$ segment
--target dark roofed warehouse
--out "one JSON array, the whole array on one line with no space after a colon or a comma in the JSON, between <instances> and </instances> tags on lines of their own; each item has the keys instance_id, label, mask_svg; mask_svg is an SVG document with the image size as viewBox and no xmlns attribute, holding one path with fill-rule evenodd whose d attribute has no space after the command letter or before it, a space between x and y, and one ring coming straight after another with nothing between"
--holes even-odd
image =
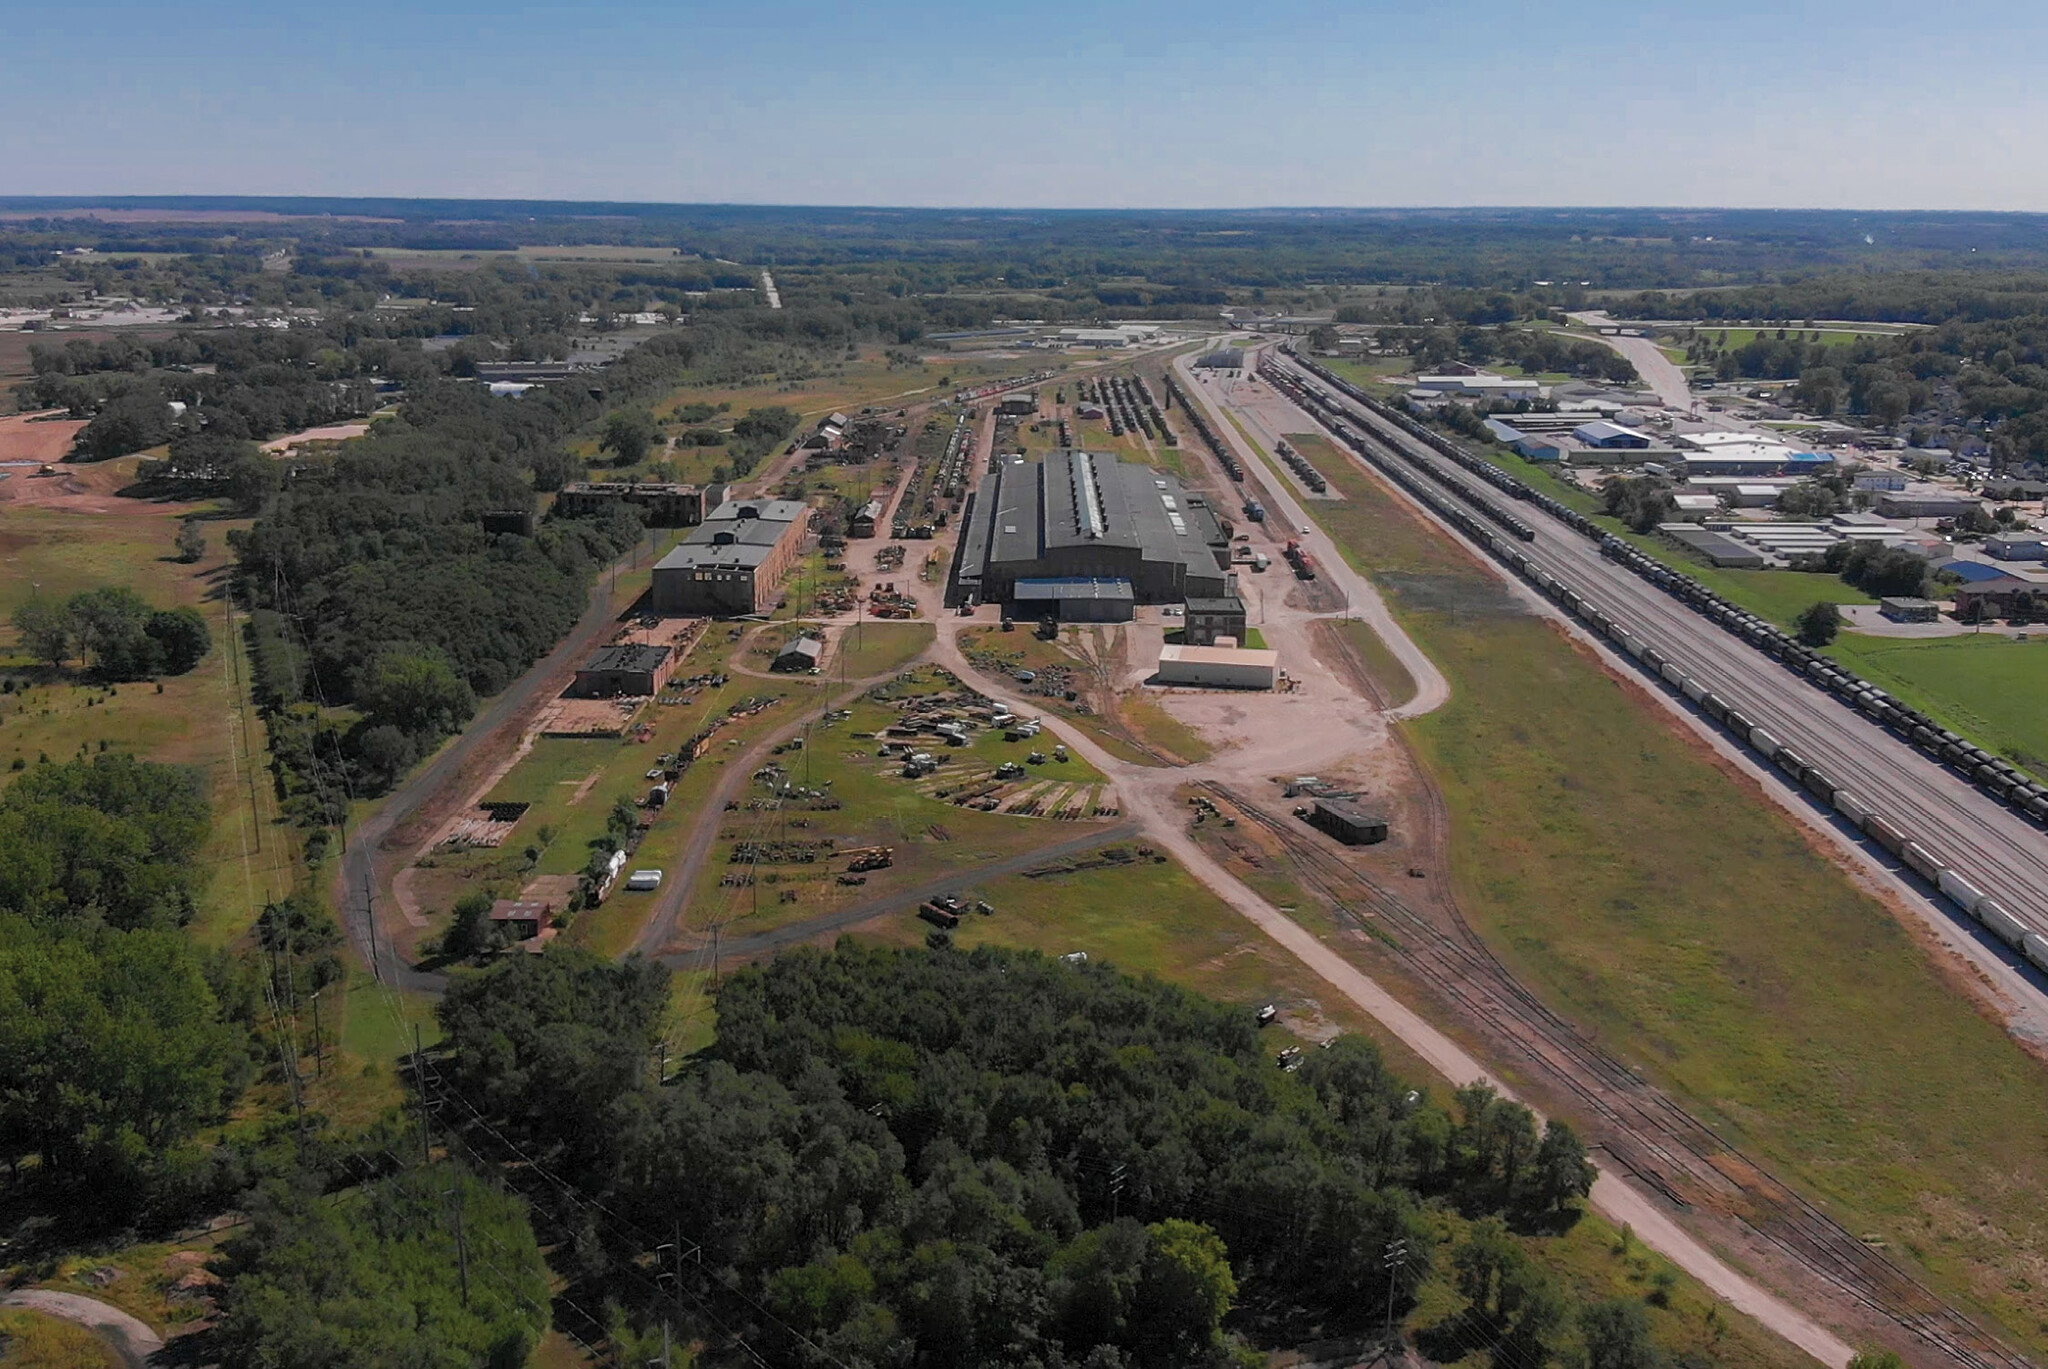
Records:
<instances>
[{"instance_id":1,"label":"dark roofed warehouse","mask_svg":"<svg viewBox=\"0 0 2048 1369\"><path fill-rule=\"evenodd\" d=\"M1126 581L1135 604L1164 604L1225 593L1230 531L1204 496L1189 493L1178 480L1150 468L1121 462L1116 456L1068 449L1049 453L1041 463L1014 457L1000 459L975 491L966 512L948 602L1010 602L1022 581Z\"/></svg>"},{"instance_id":2,"label":"dark roofed warehouse","mask_svg":"<svg viewBox=\"0 0 2048 1369\"><path fill-rule=\"evenodd\" d=\"M575 673L574 692L584 697L651 696L658 693L672 668L670 647L658 645L620 645L606 647L593 654Z\"/></svg>"},{"instance_id":3,"label":"dark roofed warehouse","mask_svg":"<svg viewBox=\"0 0 2048 1369\"><path fill-rule=\"evenodd\" d=\"M1334 798L1317 798L1304 815L1309 823L1347 845L1375 844L1387 840L1390 825L1385 817L1370 812L1349 800Z\"/></svg>"}]
</instances>

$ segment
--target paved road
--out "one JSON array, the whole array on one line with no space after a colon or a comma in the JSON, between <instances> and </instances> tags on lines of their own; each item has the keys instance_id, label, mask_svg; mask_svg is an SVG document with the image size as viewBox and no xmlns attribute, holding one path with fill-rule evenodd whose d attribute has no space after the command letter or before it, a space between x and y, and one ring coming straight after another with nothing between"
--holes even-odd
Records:
<instances>
[{"instance_id":1,"label":"paved road","mask_svg":"<svg viewBox=\"0 0 2048 1369\"><path fill-rule=\"evenodd\" d=\"M617 577L638 563L631 557L610 569L594 586L583 618L552 652L493 700L452 744L401 784L372 816L347 836L347 848L339 867L337 899L350 940L381 982L403 989L438 993L445 989L447 976L416 970L395 952L391 929L402 924L394 899L373 911L375 893L388 887L380 848L391 833L457 777L481 749L491 745L502 729L539 705L567 671L615 628L619 616L610 602Z\"/></svg>"},{"instance_id":2,"label":"paved road","mask_svg":"<svg viewBox=\"0 0 2048 1369\"><path fill-rule=\"evenodd\" d=\"M151 1357L163 1349L164 1341L151 1327L119 1308L90 1297L55 1290L27 1289L0 1294L0 1306L18 1307L36 1311L84 1326L100 1337L133 1369L144 1369Z\"/></svg>"},{"instance_id":3,"label":"paved road","mask_svg":"<svg viewBox=\"0 0 2048 1369\"><path fill-rule=\"evenodd\" d=\"M1841 782L1899 828L2023 919L2048 926L2048 834L1823 690L1632 573L1600 556L1595 543L1528 504L1517 504L1516 514L1537 529L1538 537L1524 549L1532 560L1655 647L1659 653ZM1947 905L1930 903L1908 879L1896 882L1929 925L1987 976L2014 1031L2048 1043L2048 1004L2036 974ZM1500 503L1497 493L1404 435L1387 429L1385 446L1411 455L1429 454L1434 468ZM1900 865L1799 796L1801 804L1821 828L1854 846L1868 862L1894 872ZM1767 768L1768 786L1798 794L1797 786ZM1380 433L1385 425L1353 406L1360 424ZM1630 657L1616 657L1629 670L1641 669Z\"/></svg>"},{"instance_id":4,"label":"paved road","mask_svg":"<svg viewBox=\"0 0 2048 1369\"><path fill-rule=\"evenodd\" d=\"M1603 313L1584 312L1567 315L1571 321L1588 329L1587 338L1610 347L1631 361L1647 386L1672 410L1689 415L1693 415L1695 403L1682 370L1663 353L1652 339L1645 337L1627 337L1598 333L1598 327L1614 325Z\"/></svg>"}]
</instances>

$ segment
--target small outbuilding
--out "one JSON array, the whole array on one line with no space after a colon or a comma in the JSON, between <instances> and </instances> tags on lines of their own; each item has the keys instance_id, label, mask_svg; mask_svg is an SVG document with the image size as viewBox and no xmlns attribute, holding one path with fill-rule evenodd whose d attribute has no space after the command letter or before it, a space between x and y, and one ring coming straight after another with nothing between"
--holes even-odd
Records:
<instances>
[{"instance_id":1,"label":"small outbuilding","mask_svg":"<svg viewBox=\"0 0 2048 1369\"><path fill-rule=\"evenodd\" d=\"M493 903L488 916L493 925L507 929L515 940L526 941L537 938L548 920L551 910L546 902L526 900L498 900Z\"/></svg>"},{"instance_id":2,"label":"small outbuilding","mask_svg":"<svg viewBox=\"0 0 2048 1369\"><path fill-rule=\"evenodd\" d=\"M1161 684L1252 689L1272 689L1276 683L1278 655L1274 650L1168 644L1162 648L1155 680Z\"/></svg>"},{"instance_id":3,"label":"small outbuilding","mask_svg":"<svg viewBox=\"0 0 2048 1369\"><path fill-rule=\"evenodd\" d=\"M1385 841L1389 834L1389 822L1384 816L1370 812L1349 799L1317 798L1308 808L1304 815L1310 824L1347 845L1369 845Z\"/></svg>"},{"instance_id":4,"label":"small outbuilding","mask_svg":"<svg viewBox=\"0 0 2048 1369\"><path fill-rule=\"evenodd\" d=\"M1247 635L1247 610L1242 600L1235 593L1219 597L1190 598L1184 602L1184 641L1189 646L1216 646L1220 638L1227 638L1234 642L1242 642Z\"/></svg>"},{"instance_id":5,"label":"small outbuilding","mask_svg":"<svg viewBox=\"0 0 2048 1369\"><path fill-rule=\"evenodd\" d=\"M822 658L823 643L819 638L808 636L800 636L784 644L773 661L773 669L779 672L804 672L818 667Z\"/></svg>"}]
</instances>

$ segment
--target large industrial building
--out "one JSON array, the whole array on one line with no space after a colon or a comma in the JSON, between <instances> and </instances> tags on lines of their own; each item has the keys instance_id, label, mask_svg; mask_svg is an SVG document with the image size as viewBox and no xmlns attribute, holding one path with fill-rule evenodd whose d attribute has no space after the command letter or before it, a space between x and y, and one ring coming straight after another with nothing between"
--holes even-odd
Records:
<instances>
[{"instance_id":1,"label":"large industrial building","mask_svg":"<svg viewBox=\"0 0 2048 1369\"><path fill-rule=\"evenodd\" d=\"M692 527L703 523L707 509L715 509L724 498L726 486L715 484L707 487L667 482L576 482L564 486L557 496L553 511L558 515L573 517L600 514L614 506L625 503L640 510L645 524L651 527Z\"/></svg>"},{"instance_id":2,"label":"large industrial building","mask_svg":"<svg viewBox=\"0 0 2048 1369\"><path fill-rule=\"evenodd\" d=\"M783 576L800 555L810 511L803 502L787 500L730 500L714 509L680 544L654 566L651 606L661 614L698 616L743 615L768 611L774 605Z\"/></svg>"},{"instance_id":3,"label":"large industrial building","mask_svg":"<svg viewBox=\"0 0 2048 1369\"><path fill-rule=\"evenodd\" d=\"M1019 601L1085 602L1081 596L1043 594L1027 585L1033 581L1116 581L1126 583L1133 604L1165 604L1226 594L1230 529L1204 496L1189 493L1176 479L1148 467L1124 463L1110 454L1061 449L1036 463L1017 456L1001 458L970 497L947 597L950 603Z\"/></svg>"}]
</instances>

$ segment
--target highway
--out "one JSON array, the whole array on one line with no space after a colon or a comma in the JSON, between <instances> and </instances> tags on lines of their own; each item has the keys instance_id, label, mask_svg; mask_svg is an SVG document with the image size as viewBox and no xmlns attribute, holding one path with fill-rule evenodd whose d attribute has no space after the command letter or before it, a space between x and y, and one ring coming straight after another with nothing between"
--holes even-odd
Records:
<instances>
[{"instance_id":1,"label":"highway","mask_svg":"<svg viewBox=\"0 0 2048 1369\"><path fill-rule=\"evenodd\" d=\"M2048 833L1737 636L1636 575L1601 556L1595 543L1527 502L1511 500L1339 393L1332 394L1382 448L1404 458L1425 457L1430 472L1476 491L1536 529L1536 540L1521 547L1533 562L1652 645L1660 654L1851 789L1879 813L2010 910L2037 926L2048 926ZM2048 1039L2039 979L1987 939L1973 936L1977 961L2028 1013L2013 1025L2027 1035ZM1308 382L1320 384L1278 355L1275 360Z\"/></svg>"}]
</instances>

